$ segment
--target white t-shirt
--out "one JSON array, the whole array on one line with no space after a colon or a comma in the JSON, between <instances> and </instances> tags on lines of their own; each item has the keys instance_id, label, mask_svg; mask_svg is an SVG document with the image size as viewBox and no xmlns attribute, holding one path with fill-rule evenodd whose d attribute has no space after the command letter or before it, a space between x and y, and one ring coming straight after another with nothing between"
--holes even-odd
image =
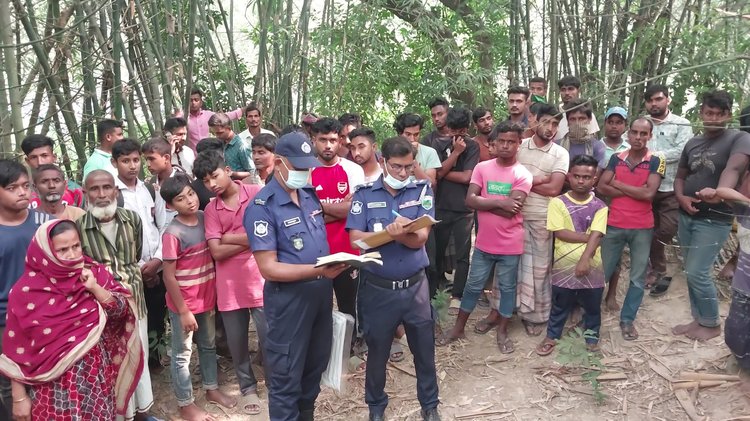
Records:
<instances>
[{"instance_id":1,"label":"white t-shirt","mask_svg":"<svg viewBox=\"0 0 750 421\"><path fill-rule=\"evenodd\" d=\"M178 153L172 155L171 161L173 165L178 165L185 170L186 173L193 179L193 166L196 156L194 151L190 148L186 146L183 146L182 150Z\"/></svg>"}]
</instances>

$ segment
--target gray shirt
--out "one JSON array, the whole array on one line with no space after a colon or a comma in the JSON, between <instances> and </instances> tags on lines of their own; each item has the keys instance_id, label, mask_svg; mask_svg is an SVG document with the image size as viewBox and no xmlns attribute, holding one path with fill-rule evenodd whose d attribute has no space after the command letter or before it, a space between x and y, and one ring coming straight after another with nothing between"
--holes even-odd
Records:
<instances>
[{"instance_id":1,"label":"gray shirt","mask_svg":"<svg viewBox=\"0 0 750 421\"><path fill-rule=\"evenodd\" d=\"M665 119L661 121L650 118L654 125L652 138L648 144L649 150L656 154L661 154L666 162L666 167L665 176L658 190L661 192L672 192L674 180L677 171L678 163L682 151L685 145L693 136L693 131L690 122L686 119L670 112Z\"/></svg>"}]
</instances>

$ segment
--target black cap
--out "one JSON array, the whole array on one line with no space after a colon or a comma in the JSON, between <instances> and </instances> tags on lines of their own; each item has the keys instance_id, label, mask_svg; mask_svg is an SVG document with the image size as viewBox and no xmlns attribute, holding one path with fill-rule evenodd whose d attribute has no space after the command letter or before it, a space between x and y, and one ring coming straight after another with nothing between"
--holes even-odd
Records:
<instances>
[{"instance_id":1,"label":"black cap","mask_svg":"<svg viewBox=\"0 0 750 421\"><path fill-rule=\"evenodd\" d=\"M298 132L294 132L282 136L277 142L274 152L278 155L287 158L293 167L300 169L305 169L319 167L321 164L312 152L312 147L306 136Z\"/></svg>"}]
</instances>

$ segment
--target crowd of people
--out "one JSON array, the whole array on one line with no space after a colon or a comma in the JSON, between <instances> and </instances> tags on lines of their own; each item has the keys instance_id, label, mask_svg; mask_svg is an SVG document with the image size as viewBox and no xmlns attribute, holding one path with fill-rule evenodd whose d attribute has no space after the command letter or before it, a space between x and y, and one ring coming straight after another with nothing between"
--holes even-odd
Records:
<instances>
[{"instance_id":1,"label":"crowd of people","mask_svg":"<svg viewBox=\"0 0 750 421\"><path fill-rule=\"evenodd\" d=\"M389 399L385 391L387 363L405 359L401 340L405 335L414 363L422 419L440 420L434 349L464 338L470 315L481 304L491 309L472 329L476 334L496 333L497 353L513 353L517 345L508 328L517 315L527 335L541 337L534 350L540 357L552 354L569 318L585 330L588 350L598 352L602 309L619 312L619 329L624 340L637 340L636 318L645 294L656 297L667 293L672 278L664 251L677 239L684 261L692 318L671 332L704 342L722 333L712 266L736 219L741 248L734 277L732 306L725 322L726 343L743 369L750 372L750 185L745 178L750 157L750 133L730 128L734 98L724 90L707 91L699 100L700 126L671 112L669 87L654 84L645 88L645 115L632 116L620 105L602 112L603 130L576 76L559 80L560 106L545 102L547 83L541 77L507 90L508 119L499 120L489 108L466 109L439 97L427 104L434 130L425 134L426 119L416 113L400 113L393 124L395 137L372 131L355 112L331 118L308 113L278 134L263 128L262 109L255 103L225 114L204 110L202 92L193 90L188 118L177 115L167 118L161 135L142 143L124 136L121 121L103 120L97 124L98 144L82 169L82 186L67 179L58 162L52 138L30 134L21 144L26 163L0 159L0 272L5 273L0 288L0 412L17 420L157 419L149 413L154 402L151 372L168 363L175 400L182 419L208 421L215 417L195 402L190 366L194 343L205 400L252 416L263 412L254 362L263 369L271 421L312 421L322 376L331 357L334 306L355 321L348 368L366 373L365 394L370 420L383 420ZM377 250L384 264L316 266L318 258L341 252L357 254ZM455 316L455 324L436 336L433 296L449 288L448 312ZM240 399L220 388L216 352L231 357ZM252 320L261 352L253 360L248 342ZM386 231L391 241L368 250L367 240ZM439 223L416 229L410 223L427 214ZM235 134L232 121L243 117L248 130ZM630 255L629 274L620 273L625 247ZM618 281L627 275L626 295L618 301ZM163 341L172 348L168 358L154 347ZM150 177L142 178L144 161Z\"/></svg>"}]
</instances>

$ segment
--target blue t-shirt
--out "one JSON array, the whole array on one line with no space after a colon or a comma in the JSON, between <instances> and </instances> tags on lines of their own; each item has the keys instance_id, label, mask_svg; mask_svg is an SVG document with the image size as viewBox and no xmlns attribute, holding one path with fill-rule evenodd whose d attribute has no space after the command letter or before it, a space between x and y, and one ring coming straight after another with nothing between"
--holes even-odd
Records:
<instances>
[{"instance_id":1,"label":"blue t-shirt","mask_svg":"<svg viewBox=\"0 0 750 421\"><path fill-rule=\"evenodd\" d=\"M48 214L29 209L29 213L26 220L22 224L14 226L0 225L0 267L0 311L0 326L5 326L8 297L10 289L14 285L24 272L27 250L30 243L39 226L53 218Z\"/></svg>"},{"instance_id":2,"label":"blue t-shirt","mask_svg":"<svg viewBox=\"0 0 750 421\"><path fill-rule=\"evenodd\" d=\"M592 156L598 161L598 165L600 169L606 168L608 161L606 158L606 145L599 139L593 139L592 142ZM575 157L586 153L586 145L582 144L574 144L570 143L569 156L571 160Z\"/></svg>"}]
</instances>

